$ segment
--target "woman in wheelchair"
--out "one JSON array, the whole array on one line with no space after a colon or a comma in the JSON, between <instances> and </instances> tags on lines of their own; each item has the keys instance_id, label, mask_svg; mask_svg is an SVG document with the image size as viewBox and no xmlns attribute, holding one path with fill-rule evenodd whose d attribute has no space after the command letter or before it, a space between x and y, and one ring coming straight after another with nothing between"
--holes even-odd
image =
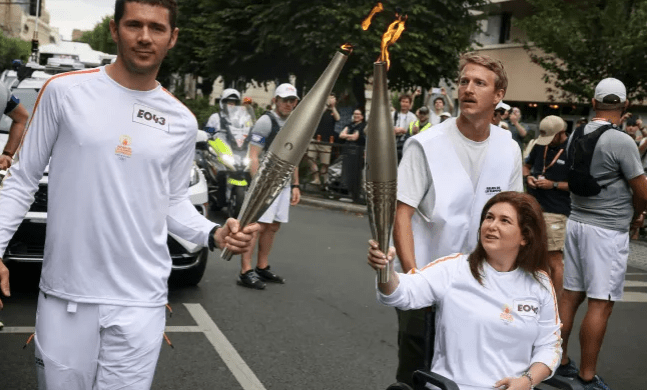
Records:
<instances>
[{"instance_id":1,"label":"woman in wheelchair","mask_svg":"<svg viewBox=\"0 0 647 390\"><path fill-rule=\"evenodd\" d=\"M534 198L526 194L514 192L502 192L491 198L485 205L480 218L479 238L476 249L470 254L456 254L438 259L421 270L414 270L408 274L399 274L392 271L388 283L378 283L378 300L383 304L405 310L436 306L436 331L431 371L453 380L461 390L476 390L497 388L511 390L528 390L552 375L559 363L562 355L559 319L555 294L547 270L547 253L546 230L541 208ZM388 256L379 250L376 242L371 239L368 256L369 265L375 269L381 269L395 258L395 249L390 247Z\"/></svg>"}]
</instances>

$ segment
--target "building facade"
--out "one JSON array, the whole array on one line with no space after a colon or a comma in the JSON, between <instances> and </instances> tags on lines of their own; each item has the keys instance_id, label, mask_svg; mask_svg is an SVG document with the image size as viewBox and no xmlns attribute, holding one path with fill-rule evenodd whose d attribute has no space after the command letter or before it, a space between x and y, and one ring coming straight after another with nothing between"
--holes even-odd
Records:
<instances>
[{"instance_id":1,"label":"building facade","mask_svg":"<svg viewBox=\"0 0 647 390\"><path fill-rule=\"evenodd\" d=\"M41 5L42 9L40 18L29 15L29 4L25 1L15 2L17 1L5 1L0 4L0 28L5 36L19 38L26 41L30 41L37 37L40 44L60 43L60 36L58 28L50 26L50 16L46 8L46 0L41 0ZM37 27L37 36L34 35Z\"/></svg>"}]
</instances>

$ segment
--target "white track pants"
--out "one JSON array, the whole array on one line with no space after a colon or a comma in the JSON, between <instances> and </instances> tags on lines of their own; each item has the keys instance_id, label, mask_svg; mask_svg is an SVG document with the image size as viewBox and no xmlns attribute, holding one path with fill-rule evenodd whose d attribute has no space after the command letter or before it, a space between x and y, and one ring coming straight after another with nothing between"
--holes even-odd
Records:
<instances>
[{"instance_id":1,"label":"white track pants","mask_svg":"<svg viewBox=\"0 0 647 390\"><path fill-rule=\"evenodd\" d=\"M36 348L36 366L40 390L91 390L126 389L132 390L150 389L162 342L165 323L165 307L133 307L109 305L73 303L40 292L38 301L35 342Z\"/></svg>"}]
</instances>

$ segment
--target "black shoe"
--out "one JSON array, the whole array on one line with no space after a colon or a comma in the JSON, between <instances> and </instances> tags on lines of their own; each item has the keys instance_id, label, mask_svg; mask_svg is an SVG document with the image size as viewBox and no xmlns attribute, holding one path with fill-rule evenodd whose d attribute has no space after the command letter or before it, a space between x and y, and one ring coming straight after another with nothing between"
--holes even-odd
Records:
<instances>
[{"instance_id":1,"label":"black shoe","mask_svg":"<svg viewBox=\"0 0 647 390\"><path fill-rule=\"evenodd\" d=\"M586 390L611 390L605 382L597 375L595 375L592 381L588 383L586 383L578 376L576 380L582 385L581 389Z\"/></svg>"},{"instance_id":2,"label":"black shoe","mask_svg":"<svg viewBox=\"0 0 647 390\"><path fill-rule=\"evenodd\" d=\"M240 275L238 280L237 283L238 284L245 287L261 290L266 288L266 284L261 281L258 276L252 269Z\"/></svg>"},{"instance_id":3,"label":"black shoe","mask_svg":"<svg viewBox=\"0 0 647 390\"><path fill-rule=\"evenodd\" d=\"M555 371L555 375L556 375L569 378L574 378L578 375L579 371L579 370L573 361L569 358L569 360L567 364L560 365Z\"/></svg>"},{"instance_id":4,"label":"black shoe","mask_svg":"<svg viewBox=\"0 0 647 390\"><path fill-rule=\"evenodd\" d=\"M270 266L268 266L264 269L261 269L257 267L255 267L255 271L262 280L267 282L278 283L282 284L285 283L285 279L277 275L270 270Z\"/></svg>"}]
</instances>

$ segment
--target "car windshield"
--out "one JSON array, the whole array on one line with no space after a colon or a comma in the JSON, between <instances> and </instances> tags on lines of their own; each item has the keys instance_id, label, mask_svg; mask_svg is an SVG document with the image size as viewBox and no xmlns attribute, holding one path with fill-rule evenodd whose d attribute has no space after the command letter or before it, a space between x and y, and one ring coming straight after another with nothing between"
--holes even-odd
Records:
<instances>
[{"instance_id":1,"label":"car windshield","mask_svg":"<svg viewBox=\"0 0 647 390\"><path fill-rule=\"evenodd\" d=\"M20 102L31 115L39 92L39 90L34 88L17 88L12 91L13 95L20 100ZM0 133L8 133L11 125L12 121L7 115L3 115L0 121Z\"/></svg>"}]
</instances>

